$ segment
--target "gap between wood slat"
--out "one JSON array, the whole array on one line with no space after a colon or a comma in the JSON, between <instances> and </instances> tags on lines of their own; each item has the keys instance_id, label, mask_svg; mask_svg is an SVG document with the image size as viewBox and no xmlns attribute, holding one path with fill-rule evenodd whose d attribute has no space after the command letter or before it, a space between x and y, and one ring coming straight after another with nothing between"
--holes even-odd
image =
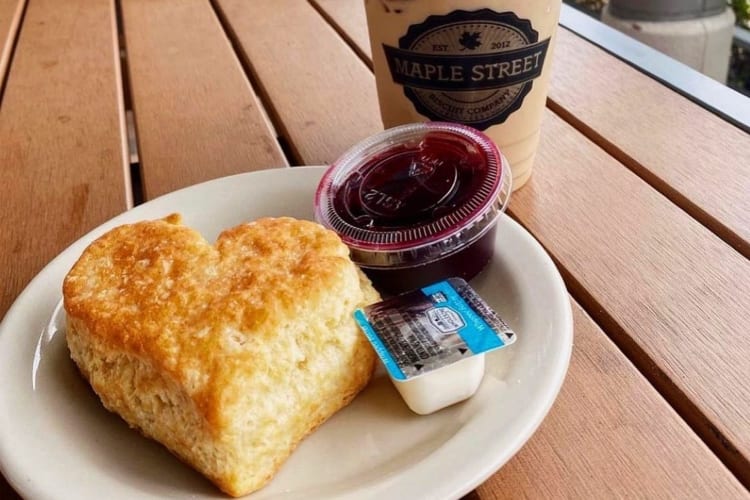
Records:
<instances>
[{"instance_id":1,"label":"gap between wood slat","mask_svg":"<svg viewBox=\"0 0 750 500\"><path fill-rule=\"evenodd\" d=\"M308 2L334 30L340 37L355 53L370 70L373 71L373 64L371 59L359 46L333 18L321 7L317 1L313 0L308 0Z\"/></svg>"},{"instance_id":2,"label":"gap between wood slat","mask_svg":"<svg viewBox=\"0 0 750 500\"><path fill-rule=\"evenodd\" d=\"M216 0L209 0L210 4L236 55L252 89L258 98L258 105L264 115L267 119L270 127L276 134L277 141L289 165L293 166L302 164L301 156L288 139L289 134L284 125L268 94L259 80L257 74L242 48L237 36Z\"/></svg>"},{"instance_id":3,"label":"gap between wood slat","mask_svg":"<svg viewBox=\"0 0 750 500\"><path fill-rule=\"evenodd\" d=\"M750 259L750 242L745 241L741 236L709 214L685 196L640 163L575 116L560 104L548 98L547 107L587 138L617 160L655 190L661 194L745 257Z\"/></svg>"},{"instance_id":4,"label":"gap between wood slat","mask_svg":"<svg viewBox=\"0 0 750 500\"><path fill-rule=\"evenodd\" d=\"M20 35L21 28L24 20L28 3L26 0L21 0L19 4L20 14L16 23L12 24L10 29L12 40L4 58L0 52L0 108L2 105L6 83L11 69L13 60ZM3 59L5 59L5 64L3 65Z\"/></svg>"},{"instance_id":5,"label":"gap between wood slat","mask_svg":"<svg viewBox=\"0 0 750 500\"><path fill-rule=\"evenodd\" d=\"M750 259L750 242L746 241L737 233L701 208L699 206L611 142L606 139L555 101L547 99L547 107L591 141L617 160L655 190L661 194L729 245L746 258ZM307 0L313 7L339 35L346 44L350 46L356 55L373 71L373 66L370 58L336 21L333 17L320 6L317 0Z\"/></svg>"},{"instance_id":6,"label":"gap between wood slat","mask_svg":"<svg viewBox=\"0 0 750 500\"><path fill-rule=\"evenodd\" d=\"M114 0L118 41L122 95L125 112L125 120L126 142L128 153L130 190L133 206L139 205L144 202L144 190L142 176L138 154L138 137L136 124L133 115L128 64L127 48L124 33L121 0Z\"/></svg>"},{"instance_id":7,"label":"gap between wood slat","mask_svg":"<svg viewBox=\"0 0 750 500\"><path fill-rule=\"evenodd\" d=\"M690 399L650 357L644 350L567 269L556 257L554 253L541 242L537 240L552 259L563 279L569 293L589 315L604 333L631 362L644 377L730 471L746 488L750 488L750 463L708 419ZM506 213L533 235L527 226L515 215L511 205Z\"/></svg>"},{"instance_id":8,"label":"gap between wood slat","mask_svg":"<svg viewBox=\"0 0 750 500\"><path fill-rule=\"evenodd\" d=\"M669 402L694 431L746 486L748 482L745 472L748 463L721 434L686 396L665 374L611 316L605 312L599 303L556 261L573 296L579 301L613 341L634 363L638 370L650 381L665 400ZM312 1L313 7L367 66L371 67L370 59L363 54L341 28ZM230 39L238 52L250 79L259 86L256 75L251 63L246 60L243 51L237 49L238 45L236 36L218 7L212 2ZM602 148L621 162L624 155L614 153L610 150ZM638 176L659 192L664 192L643 176ZM553 104L551 110L562 111ZM268 95L261 91L264 98L268 101ZM274 120L279 123L279 117L274 114ZM566 119L563 109L561 118ZM602 147L599 141L592 141ZM695 218L706 225L699 217ZM667 197L674 202L672 197Z\"/></svg>"},{"instance_id":9,"label":"gap between wood slat","mask_svg":"<svg viewBox=\"0 0 750 500\"><path fill-rule=\"evenodd\" d=\"M462 500L482 500L480 496L475 489L460 499Z\"/></svg>"},{"instance_id":10,"label":"gap between wood slat","mask_svg":"<svg viewBox=\"0 0 750 500\"><path fill-rule=\"evenodd\" d=\"M631 361L636 368L675 410L685 422L746 488L750 488L750 463L702 413L698 407L676 385L625 330L546 248L563 277L570 293L613 342ZM750 258L750 246L736 234L671 187L613 144L605 139L558 104L548 99L547 107L591 141L629 169L647 184L735 249L744 256ZM340 25L313 0L308 0L313 7L352 49L355 54L372 70L372 62ZM511 206L508 214L528 230L527 226L514 216Z\"/></svg>"},{"instance_id":11,"label":"gap between wood slat","mask_svg":"<svg viewBox=\"0 0 750 500\"><path fill-rule=\"evenodd\" d=\"M139 157L132 100L130 88L128 84L129 80L123 76L122 83L124 105L126 120L129 160L131 167L135 164L139 164ZM124 28L120 9L119 0L116 0L117 25L118 33L118 44L120 56L120 65L126 72L128 63L127 55L124 49L125 45Z\"/></svg>"}]
</instances>

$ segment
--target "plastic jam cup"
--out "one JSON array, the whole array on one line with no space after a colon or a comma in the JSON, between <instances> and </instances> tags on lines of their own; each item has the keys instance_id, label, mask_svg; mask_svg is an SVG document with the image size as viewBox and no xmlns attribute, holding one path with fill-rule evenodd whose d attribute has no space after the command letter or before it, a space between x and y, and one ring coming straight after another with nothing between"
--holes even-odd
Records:
<instances>
[{"instance_id":1,"label":"plastic jam cup","mask_svg":"<svg viewBox=\"0 0 750 500\"><path fill-rule=\"evenodd\" d=\"M318 186L315 197L315 217L318 222L337 233L350 249L352 260L361 267L381 292L398 293L451 277L459 277L468 281L485 267L494 253L496 221L504 211L510 198L512 178L509 165L494 143L481 132L463 125L440 122L429 122L398 126L368 138L353 147L326 170Z\"/></svg>"}]
</instances>

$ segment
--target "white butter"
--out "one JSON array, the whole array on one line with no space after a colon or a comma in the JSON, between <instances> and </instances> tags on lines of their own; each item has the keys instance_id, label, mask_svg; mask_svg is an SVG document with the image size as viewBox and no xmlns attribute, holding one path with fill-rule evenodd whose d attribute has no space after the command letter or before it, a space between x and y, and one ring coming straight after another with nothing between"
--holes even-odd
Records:
<instances>
[{"instance_id":1,"label":"white butter","mask_svg":"<svg viewBox=\"0 0 750 500\"><path fill-rule=\"evenodd\" d=\"M485 368L485 355L482 353L434 370L418 377L400 381L392 377L391 378L396 388L410 409L419 415L426 415L467 399L474 395L483 379Z\"/></svg>"},{"instance_id":2,"label":"white butter","mask_svg":"<svg viewBox=\"0 0 750 500\"><path fill-rule=\"evenodd\" d=\"M419 414L428 414L471 397L477 390L483 378L485 366L484 353L510 345L517 338L509 327L470 287L464 280L454 278L388 299L355 312L355 318L377 352L396 388L411 410Z\"/></svg>"}]
</instances>

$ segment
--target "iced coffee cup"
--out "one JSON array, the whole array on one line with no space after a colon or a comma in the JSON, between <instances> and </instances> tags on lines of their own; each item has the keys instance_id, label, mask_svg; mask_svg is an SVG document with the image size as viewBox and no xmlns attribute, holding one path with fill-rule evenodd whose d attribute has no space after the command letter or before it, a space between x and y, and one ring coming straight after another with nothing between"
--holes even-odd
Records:
<instances>
[{"instance_id":1,"label":"iced coffee cup","mask_svg":"<svg viewBox=\"0 0 750 500\"><path fill-rule=\"evenodd\" d=\"M552 53L562 0L365 0L368 24L381 113L385 128L418 121L444 121L461 123L481 130L497 144L510 163L514 190L523 185L531 175L549 83Z\"/></svg>"}]
</instances>

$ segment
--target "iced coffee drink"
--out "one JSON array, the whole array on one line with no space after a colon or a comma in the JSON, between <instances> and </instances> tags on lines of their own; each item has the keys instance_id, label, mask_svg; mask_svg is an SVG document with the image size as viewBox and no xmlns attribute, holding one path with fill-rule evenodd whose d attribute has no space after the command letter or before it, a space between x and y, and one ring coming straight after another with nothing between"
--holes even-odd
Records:
<instances>
[{"instance_id":1,"label":"iced coffee drink","mask_svg":"<svg viewBox=\"0 0 750 500\"><path fill-rule=\"evenodd\" d=\"M463 123L483 131L495 141L510 163L513 175L513 188L517 189L528 180L539 140L540 124L546 99L551 67L551 57L562 0L365 0L372 51L382 118L386 128L417 121L445 121Z\"/></svg>"}]
</instances>

